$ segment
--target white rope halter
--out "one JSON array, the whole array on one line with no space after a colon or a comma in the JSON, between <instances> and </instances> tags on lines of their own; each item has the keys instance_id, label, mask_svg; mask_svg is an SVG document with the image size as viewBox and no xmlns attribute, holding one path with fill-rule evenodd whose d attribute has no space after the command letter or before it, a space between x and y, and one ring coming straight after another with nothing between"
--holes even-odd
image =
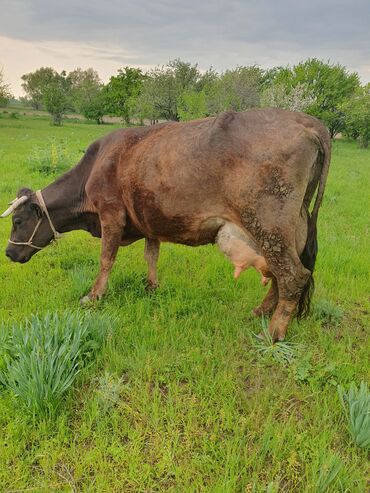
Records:
<instances>
[{"instance_id":1,"label":"white rope halter","mask_svg":"<svg viewBox=\"0 0 370 493\"><path fill-rule=\"evenodd\" d=\"M35 193L42 211L45 213L54 236L54 240L60 239L61 235L55 228L52 222L44 200L42 195L41 190L35 191ZM16 242L9 239L9 243L16 245L23 245L31 247L35 249L40 250L44 248L33 244L32 241L41 224L43 217L41 217L38 221L31 236L27 242Z\"/></svg>"}]
</instances>

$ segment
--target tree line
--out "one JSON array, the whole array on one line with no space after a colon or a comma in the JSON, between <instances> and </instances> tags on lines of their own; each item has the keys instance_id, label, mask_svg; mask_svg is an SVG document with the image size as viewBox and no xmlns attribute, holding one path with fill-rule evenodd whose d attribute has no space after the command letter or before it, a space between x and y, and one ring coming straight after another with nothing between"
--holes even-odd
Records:
<instances>
[{"instance_id":1,"label":"tree line","mask_svg":"<svg viewBox=\"0 0 370 493\"><path fill-rule=\"evenodd\" d=\"M211 67L204 72L196 65L176 59L163 66L158 66L146 72L134 67L124 67L104 85L97 72L92 68L85 70L79 68L69 73L63 71L59 73L51 67L44 67L22 76L22 86L26 95L26 101L36 109L46 109L52 116L54 125L60 125L64 115L71 110L101 124L105 115L118 116L128 125L134 120L143 123L146 119L153 123L162 120L184 121L214 115L225 110L240 111L257 107L278 107L291 110L303 111L319 118L326 124L332 137L342 132L357 140L362 147L368 147L370 139L370 84L361 85L358 74L347 70L344 66L311 58L295 65L264 70L257 66L241 66L219 73ZM0 72L0 104L5 102L12 96Z\"/></svg>"}]
</instances>

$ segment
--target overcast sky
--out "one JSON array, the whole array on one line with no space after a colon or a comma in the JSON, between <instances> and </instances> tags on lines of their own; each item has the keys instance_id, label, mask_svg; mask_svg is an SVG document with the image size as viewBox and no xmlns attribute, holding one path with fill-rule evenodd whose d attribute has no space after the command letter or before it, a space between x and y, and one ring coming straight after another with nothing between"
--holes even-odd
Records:
<instances>
[{"instance_id":1,"label":"overcast sky","mask_svg":"<svg viewBox=\"0 0 370 493\"><path fill-rule=\"evenodd\" d=\"M370 82L370 0L177 0L44 0L0 0L0 66L15 95L22 95L20 76L43 66L53 66L56 70L94 67L105 82L121 67L128 65L148 68L178 57L186 61L198 62L201 69L206 69L211 65L218 70L244 65L257 64L264 68L279 65L293 64L309 57L316 57L345 65L350 70L357 71L364 82Z\"/></svg>"}]
</instances>

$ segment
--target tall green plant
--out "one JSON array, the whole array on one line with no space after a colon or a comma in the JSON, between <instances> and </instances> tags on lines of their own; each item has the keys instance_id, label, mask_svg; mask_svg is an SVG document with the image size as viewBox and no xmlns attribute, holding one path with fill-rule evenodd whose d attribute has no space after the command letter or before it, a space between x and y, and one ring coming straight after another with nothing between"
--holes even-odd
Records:
<instances>
[{"instance_id":1,"label":"tall green plant","mask_svg":"<svg viewBox=\"0 0 370 493\"><path fill-rule=\"evenodd\" d=\"M342 386L338 386L338 392L340 400L347 418L349 431L354 441L359 447L370 449L370 393L367 385L365 382L361 382L359 388L352 382L347 393Z\"/></svg>"},{"instance_id":2,"label":"tall green plant","mask_svg":"<svg viewBox=\"0 0 370 493\"><path fill-rule=\"evenodd\" d=\"M14 394L19 403L23 406L34 416L53 416L60 406L67 392L75 381L78 374L85 368L91 364L97 351L102 345L108 329L111 325L111 321L105 317L74 314L68 312L61 314L55 313L46 315L42 318L34 316L23 324L15 324L12 328L6 346L6 350L3 356L5 363L0 374L0 382Z\"/></svg>"}]
</instances>

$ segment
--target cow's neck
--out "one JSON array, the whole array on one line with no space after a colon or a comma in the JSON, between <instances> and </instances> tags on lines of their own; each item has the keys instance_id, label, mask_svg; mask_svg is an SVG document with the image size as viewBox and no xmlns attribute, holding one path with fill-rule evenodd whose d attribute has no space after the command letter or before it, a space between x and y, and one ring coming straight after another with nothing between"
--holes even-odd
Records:
<instances>
[{"instance_id":1,"label":"cow's neck","mask_svg":"<svg viewBox=\"0 0 370 493\"><path fill-rule=\"evenodd\" d=\"M85 186L88 176L84 167L84 163L81 162L54 182L42 189L42 193L44 200L52 221L57 231L61 233L79 229L90 230L94 214L85 210Z\"/></svg>"}]
</instances>

